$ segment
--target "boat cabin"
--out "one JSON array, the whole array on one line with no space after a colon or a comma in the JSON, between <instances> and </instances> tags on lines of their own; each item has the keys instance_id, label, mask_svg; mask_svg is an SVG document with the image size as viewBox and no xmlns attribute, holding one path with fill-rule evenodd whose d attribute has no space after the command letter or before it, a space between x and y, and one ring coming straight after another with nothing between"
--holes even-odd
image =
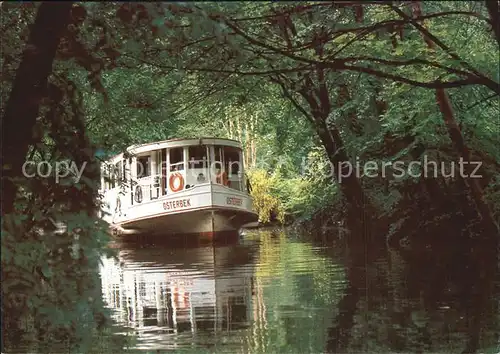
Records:
<instances>
[{"instance_id":1,"label":"boat cabin","mask_svg":"<svg viewBox=\"0 0 500 354\"><path fill-rule=\"evenodd\" d=\"M222 185L230 189L246 192L246 181L244 172L242 151L240 143L236 140L212 138L199 138L195 139L177 139L132 146L126 149L124 153L116 155L104 163L101 168L101 191L107 194L112 191L118 191L122 195L130 194L130 205L140 203L192 189L198 186L212 183ZM129 198L124 198L127 204Z\"/></svg>"}]
</instances>

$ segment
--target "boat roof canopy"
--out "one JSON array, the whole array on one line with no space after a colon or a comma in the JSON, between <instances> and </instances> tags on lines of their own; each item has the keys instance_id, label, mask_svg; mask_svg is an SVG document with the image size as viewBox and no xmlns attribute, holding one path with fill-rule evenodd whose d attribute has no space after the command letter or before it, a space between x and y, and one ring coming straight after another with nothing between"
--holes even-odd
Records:
<instances>
[{"instance_id":1,"label":"boat roof canopy","mask_svg":"<svg viewBox=\"0 0 500 354\"><path fill-rule=\"evenodd\" d=\"M231 139L219 138L203 137L201 138L179 138L160 141L142 144L133 145L126 148L126 152L131 155L136 155L151 151L169 148L202 145L217 145L233 147L241 149L241 144L239 141ZM109 158L108 162L115 163L123 158L123 152Z\"/></svg>"}]
</instances>

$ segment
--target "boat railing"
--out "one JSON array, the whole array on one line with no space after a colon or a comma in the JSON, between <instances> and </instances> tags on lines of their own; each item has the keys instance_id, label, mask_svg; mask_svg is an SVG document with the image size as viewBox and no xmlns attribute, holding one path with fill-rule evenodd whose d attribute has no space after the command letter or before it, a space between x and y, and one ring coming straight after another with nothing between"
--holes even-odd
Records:
<instances>
[{"instance_id":1,"label":"boat railing","mask_svg":"<svg viewBox=\"0 0 500 354\"><path fill-rule=\"evenodd\" d=\"M112 204L108 206L111 210L115 208L116 200L119 199L122 207L129 205L137 205L148 201L155 200L165 195L175 193L167 190L168 181L162 180L162 178L167 177L172 174L168 172L167 176L160 174L156 174L139 178L135 180L127 179L119 180L114 188L99 191L103 198ZM186 171L179 171L185 180L185 189L189 189L210 183L221 184L219 180L217 183L213 177L211 182L207 177L208 173L208 169L197 169L198 172L203 170L205 178L190 178L190 172ZM243 177L239 174L231 174L228 179L227 187L233 189L241 191L245 191ZM191 172L195 172L193 169Z\"/></svg>"},{"instance_id":2,"label":"boat railing","mask_svg":"<svg viewBox=\"0 0 500 354\"><path fill-rule=\"evenodd\" d=\"M168 179L174 172L178 172L182 174L184 180L185 186L183 190L210 183L221 183L216 181L214 174L211 182L207 177L211 175L207 168L199 168L197 169L189 169L186 171L175 171L169 172L166 176L162 174L155 174L138 178L134 180L122 180L114 190L113 194L114 198L119 197L125 204L137 205L148 201L155 200L165 195L171 194L176 192L167 191ZM228 175L228 180L227 187L240 191L245 191L244 180L242 174L238 173ZM200 173L205 177L199 178Z\"/></svg>"},{"instance_id":3,"label":"boat railing","mask_svg":"<svg viewBox=\"0 0 500 354\"><path fill-rule=\"evenodd\" d=\"M139 178L135 181L133 181L134 187L133 185L132 192L135 203L141 203L145 201L157 199L163 195L161 188L161 174L152 175Z\"/></svg>"}]
</instances>

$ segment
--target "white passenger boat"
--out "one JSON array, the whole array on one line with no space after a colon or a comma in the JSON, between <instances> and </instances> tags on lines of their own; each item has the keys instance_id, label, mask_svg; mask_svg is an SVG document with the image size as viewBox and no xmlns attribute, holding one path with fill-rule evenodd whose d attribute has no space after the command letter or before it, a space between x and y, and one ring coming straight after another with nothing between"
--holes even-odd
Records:
<instances>
[{"instance_id":1,"label":"white passenger boat","mask_svg":"<svg viewBox=\"0 0 500 354\"><path fill-rule=\"evenodd\" d=\"M243 225L256 222L259 216L252 210L252 201L247 188L247 182L244 171L242 151L240 143L234 140L214 138L198 138L196 139L177 139L132 146L103 163L101 169L101 192L103 203L101 210L101 217L110 224L115 234L119 235L140 234L150 235L155 234L195 234L211 238L217 233L238 231Z\"/></svg>"}]
</instances>

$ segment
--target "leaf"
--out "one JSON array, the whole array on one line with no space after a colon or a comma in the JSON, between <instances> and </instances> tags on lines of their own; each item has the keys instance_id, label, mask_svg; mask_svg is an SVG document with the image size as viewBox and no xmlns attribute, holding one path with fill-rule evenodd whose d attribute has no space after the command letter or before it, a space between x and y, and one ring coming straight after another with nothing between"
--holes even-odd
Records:
<instances>
[{"instance_id":1,"label":"leaf","mask_svg":"<svg viewBox=\"0 0 500 354\"><path fill-rule=\"evenodd\" d=\"M44 276L48 279L50 279L52 277L53 273L52 269L47 265L46 264L42 266L41 271Z\"/></svg>"}]
</instances>

